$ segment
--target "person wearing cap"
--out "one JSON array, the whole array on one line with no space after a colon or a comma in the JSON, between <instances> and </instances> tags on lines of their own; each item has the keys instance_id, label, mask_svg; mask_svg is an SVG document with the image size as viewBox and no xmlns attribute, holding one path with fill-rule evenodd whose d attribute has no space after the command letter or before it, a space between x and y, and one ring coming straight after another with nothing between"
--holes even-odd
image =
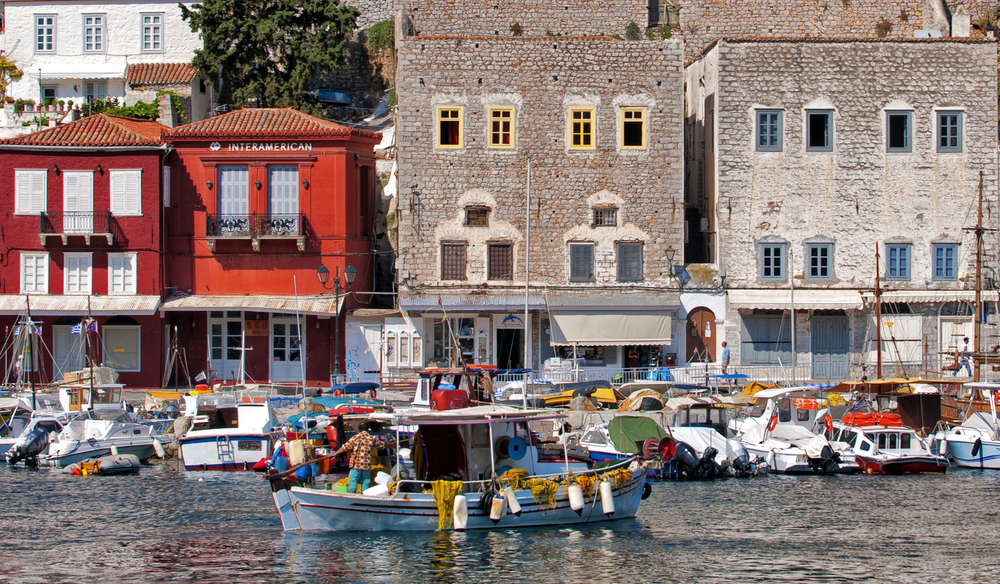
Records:
<instances>
[{"instance_id":1,"label":"person wearing cap","mask_svg":"<svg viewBox=\"0 0 1000 584\"><path fill-rule=\"evenodd\" d=\"M359 432L332 454L339 455L350 451L349 464L348 493L356 493L359 480L363 491L369 488L371 480L371 451L373 447L386 448L385 444L370 434L369 430L378 431L379 427L378 422L362 423Z\"/></svg>"}]
</instances>

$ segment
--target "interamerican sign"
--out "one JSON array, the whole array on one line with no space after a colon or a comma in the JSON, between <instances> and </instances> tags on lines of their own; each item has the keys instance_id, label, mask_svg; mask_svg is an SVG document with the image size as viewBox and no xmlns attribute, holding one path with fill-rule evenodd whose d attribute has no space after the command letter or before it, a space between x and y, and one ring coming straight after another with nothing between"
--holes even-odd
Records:
<instances>
[{"instance_id":1,"label":"interamerican sign","mask_svg":"<svg viewBox=\"0 0 1000 584\"><path fill-rule=\"evenodd\" d=\"M311 151L313 147L312 143L296 142L266 143L250 142L240 142L236 143L229 143L225 148L231 152L245 151L249 152L274 151ZM210 146L213 151L219 151L223 146L217 142L213 142Z\"/></svg>"}]
</instances>

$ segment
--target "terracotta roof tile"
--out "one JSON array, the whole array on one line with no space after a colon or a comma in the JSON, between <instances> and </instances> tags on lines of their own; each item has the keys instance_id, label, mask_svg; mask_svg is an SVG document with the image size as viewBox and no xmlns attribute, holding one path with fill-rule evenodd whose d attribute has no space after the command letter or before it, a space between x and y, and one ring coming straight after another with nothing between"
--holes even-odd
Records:
<instances>
[{"instance_id":1,"label":"terracotta roof tile","mask_svg":"<svg viewBox=\"0 0 1000 584\"><path fill-rule=\"evenodd\" d=\"M149 86L189 85L198 71L189 63L139 63L129 65L126 74L126 79L130 88Z\"/></svg>"},{"instance_id":2,"label":"terracotta roof tile","mask_svg":"<svg viewBox=\"0 0 1000 584\"><path fill-rule=\"evenodd\" d=\"M99 114L29 134L0 141L0 146L13 146L96 147L143 146L161 146L164 142L164 134L167 128L155 121L143 120Z\"/></svg>"},{"instance_id":3,"label":"terracotta roof tile","mask_svg":"<svg viewBox=\"0 0 1000 584\"><path fill-rule=\"evenodd\" d=\"M358 136L378 139L379 134L373 131L354 128L312 116L290 108L249 108L234 111L218 116L174 128L168 133L169 139L199 138L203 139L240 138L326 137L337 137Z\"/></svg>"}]
</instances>

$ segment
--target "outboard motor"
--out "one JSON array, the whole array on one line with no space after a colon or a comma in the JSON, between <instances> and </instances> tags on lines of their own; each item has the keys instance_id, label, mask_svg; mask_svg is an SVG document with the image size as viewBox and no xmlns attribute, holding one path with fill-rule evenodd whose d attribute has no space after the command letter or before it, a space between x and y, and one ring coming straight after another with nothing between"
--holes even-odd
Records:
<instances>
[{"instance_id":1,"label":"outboard motor","mask_svg":"<svg viewBox=\"0 0 1000 584\"><path fill-rule=\"evenodd\" d=\"M839 453L835 452L829 445L825 445L822 450L821 456L816 458L809 458L809 464L815 474L832 474L839 470L839 465L841 461Z\"/></svg>"},{"instance_id":2,"label":"outboard motor","mask_svg":"<svg viewBox=\"0 0 1000 584\"><path fill-rule=\"evenodd\" d=\"M674 465L678 478L692 480L714 479L721 474L721 469L715 461L718 450L711 447L707 448L700 459L691 446L682 442L678 442L676 452L673 459Z\"/></svg>"},{"instance_id":3,"label":"outboard motor","mask_svg":"<svg viewBox=\"0 0 1000 584\"><path fill-rule=\"evenodd\" d=\"M736 439L730 439L727 441L731 452L731 464L735 476L739 477L748 476L754 471L750 461L749 454L740 440Z\"/></svg>"},{"instance_id":4,"label":"outboard motor","mask_svg":"<svg viewBox=\"0 0 1000 584\"><path fill-rule=\"evenodd\" d=\"M27 466L37 466L37 457L41 454L47 451L49 444L49 437L48 433L44 428L36 427L16 442L13 447L8 450L5 457L8 464L13 465L23 460Z\"/></svg>"}]
</instances>

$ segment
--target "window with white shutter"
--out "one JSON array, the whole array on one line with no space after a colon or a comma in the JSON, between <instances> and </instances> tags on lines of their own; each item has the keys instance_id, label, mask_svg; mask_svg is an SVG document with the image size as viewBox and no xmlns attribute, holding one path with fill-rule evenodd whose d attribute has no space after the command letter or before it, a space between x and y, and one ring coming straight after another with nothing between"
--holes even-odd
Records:
<instances>
[{"instance_id":1,"label":"window with white shutter","mask_svg":"<svg viewBox=\"0 0 1000 584\"><path fill-rule=\"evenodd\" d=\"M64 213L63 228L63 233L93 233L93 172L71 172L67 171L62 173L64 178L64 194L63 209Z\"/></svg>"},{"instance_id":2,"label":"window with white shutter","mask_svg":"<svg viewBox=\"0 0 1000 584\"><path fill-rule=\"evenodd\" d=\"M15 170L15 214L38 214L46 211L47 187L47 170Z\"/></svg>"},{"instance_id":3,"label":"window with white shutter","mask_svg":"<svg viewBox=\"0 0 1000 584\"><path fill-rule=\"evenodd\" d=\"M580 244L570 244L569 248L570 254L570 282L590 282L594 281L594 244L590 243L584 243Z\"/></svg>"},{"instance_id":4,"label":"window with white shutter","mask_svg":"<svg viewBox=\"0 0 1000 584\"><path fill-rule=\"evenodd\" d=\"M39 254L35 253L21 253L21 293L27 293L48 294L48 254L43 253Z\"/></svg>"},{"instance_id":5,"label":"window with white shutter","mask_svg":"<svg viewBox=\"0 0 1000 584\"><path fill-rule=\"evenodd\" d=\"M141 170L110 170L110 177L111 191L110 196L112 213L117 216L128 215L141 215Z\"/></svg>"},{"instance_id":6,"label":"window with white shutter","mask_svg":"<svg viewBox=\"0 0 1000 584\"><path fill-rule=\"evenodd\" d=\"M136 294L136 254L132 253L125 253L121 254L113 253L108 255L108 294Z\"/></svg>"},{"instance_id":7,"label":"window with white shutter","mask_svg":"<svg viewBox=\"0 0 1000 584\"><path fill-rule=\"evenodd\" d=\"M91 294L92 288L92 253L66 253L64 256L64 294Z\"/></svg>"},{"instance_id":8,"label":"window with white shutter","mask_svg":"<svg viewBox=\"0 0 1000 584\"><path fill-rule=\"evenodd\" d=\"M643 244L635 242L617 244L617 280L620 282L639 282L643 280Z\"/></svg>"}]
</instances>

